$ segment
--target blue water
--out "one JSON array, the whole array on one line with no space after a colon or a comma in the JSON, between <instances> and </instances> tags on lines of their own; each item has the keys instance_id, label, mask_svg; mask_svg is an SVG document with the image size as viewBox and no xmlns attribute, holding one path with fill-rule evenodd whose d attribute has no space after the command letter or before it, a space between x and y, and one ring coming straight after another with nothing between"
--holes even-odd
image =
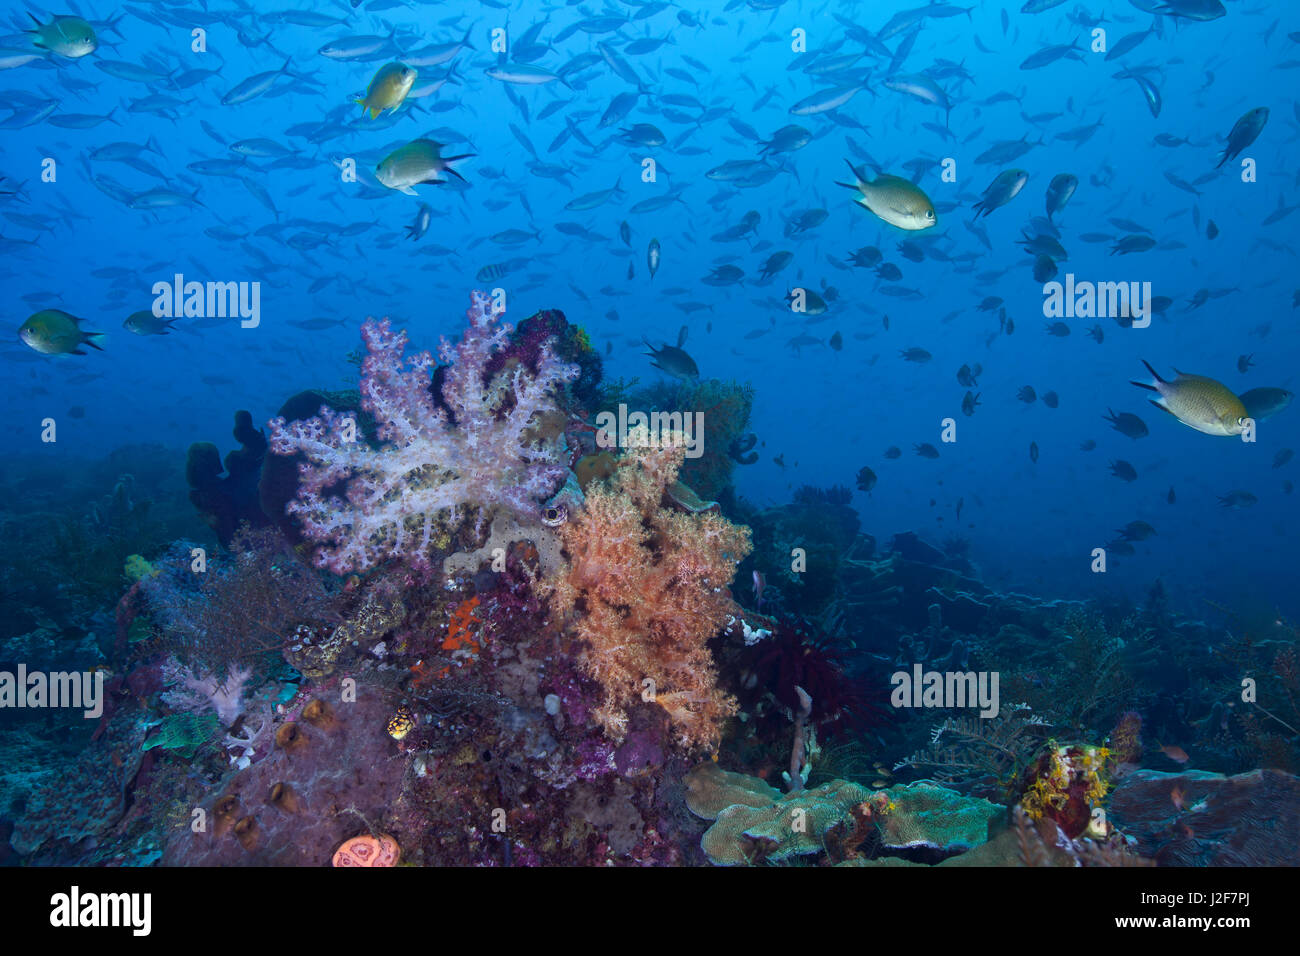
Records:
<instances>
[{"instance_id":1,"label":"blue water","mask_svg":"<svg viewBox=\"0 0 1300 956\"><path fill-rule=\"evenodd\" d=\"M598 6L324 3L310 8L343 21L329 28L272 22L267 4L209 12L196 5L133 8L83 60L46 59L0 71L9 123L0 115L2 283L10 332L0 344L5 381L4 453L80 461L138 441L183 448L202 439L228 450L232 411L245 407L262 423L298 389L355 387L357 330L366 316L391 316L421 349L460 333L470 288L504 288L512 320L554 307L588 330L611 378L655 378L640 338L673 343L682 324L703 376L753 381L760 462L737 470L738 493L762 505L782 503L801 484L850 486L864 464L880 475L873 493L853 492L865 529L883 538L908 528L933 541L960 532L989 584L1056 596L1141 595L1160 577L1178 607L1198 615L1205 600L1296 615L1294 547L1300 516L1288 489L1296 464L1271 467L1278 450L1300 445L1294 408L1261 423L1256 443L1199 434L1146 404L1144 358L1166 377L1175 368L1216 378L1232 390L1297 387L1293 295L1297 217L1260 224L1294 199L1296 9L1288 3L1226 2L1227 16L1204 24L1151 16L1129 3L1069 3L1031 15L1014 3L973 2L970 15L926 18L899 73L920 73L954 60L968 75L937 80L952 102L949 140L922 123L944 124L944 110L884 87L889 61L869 52L836 79L804 73L791 31L805 30L807 49L835 56L863 50L844 23L876 33L907 3L789 3L769 12L740 3L666 6L611 33L555 36ZM1043 207L1048 181L1068 171L1080 187L1056 221L1069 258L1059 268L1089 281L1143 281L1174 303L1146 329L1124 329L1112 319L1068 319L1069 337L1046 335L1042 288L1016 241ZM622 123L598 128L611 99L636 88L601 61L542 86L513 86L487 76L494 27L516 37L541 20L539 67L555 71L602 40L618 48L645 35L670 39L652 54L626 56L644 91ZM121 325L178 272L188 280L261 283L259 327L181 319L170 336L134 336ZM468 30L473 46L453 58L458 80L373 122L352 103L380 66L416 49L457 40ZM844 162L912 178L903 163L928 159L918 183L940 210L936 228L909 236L853 206ZM383 156L420 135L446 142L469 188L419 185L413 197L365 181ZM729 118L767 136L791 122L808 128L812 143L772 160L781 169L764 185L742 190L704 175L725 161L758 159L760 149ZM63 308L106 337L88 355L38 355L13 334L29 313ZM302 163L286 169L258 157L242 172L270 194L277 216L235 178L196 175L187 164L234 155L222 142L269 137ZM1242 113L1265 105L1272 116L1256 143L1189 195L1164 176L1193 182L1217 164L1224 138ZM967 228L973 204L1004 167L1028 171L1021 194L983 220L991 251ZM197 196L202 206L136 210L96 189L90 176L109 176L134 195L159 186ZM146 65L166 75L202 68L220 72L186 89L121 80L97 68L106 60ZM1139 518L1158 533L1094 574L1091 553ZM791 116L789 107L823 88L866 83L836 115ZM329 40L396 33L372 60L342 62L316 53ZM1113 216L1143 224L1160 245L1126 257L1080 235L1124 236ZM823 287L839 290L821 322L791 313L782 299L790 286ZM1105 14L1106 43L1157 26L1131 53L1107 63L1080 21ZM51 99L59 114L109 114L115 121L82 131L21 118ZM111 141L155 145L141 155L161 176L88 156ZM291 64L266 95L229 107L220 100L246 77L282 66ZM875 245L904 275L893 284L846 263L849 252ZM1026 138L1045 142L1009 164L975 162L994 142ZM1018 66L1040 48L1078 41L1081 54L1033 71ZM618 143L617 129L652 122L669 140L654 149ZM1131 441L1101 419L1108 409L1138 413L1151 435ZM958 367L981 364L976 415L962 415ZM506 123L519 129L543 160L572 170L562 183L530 173L531 155ZM14 8L5 18L0 48L27 48L27 15ZM568 201L619 182L624 192L592 211L564 210ZM827 220L799 237L782 235L788 216L824 207ZM714 289L700 280L723 261L744 269L743 283ZM1112 74L1142 69L1164 99L1154 118L1136 82ZM166 116L130 111L130 102L155 93L181 100ZM709 241L754 209L762 219L743 242ZM476 281L479 269L521 256L528 264L497 281ZM764 259L786 248L795 260L768 282L757 277ZM1021 386L1059 393L1059 409L1018 401ZM683 202L638 215L629 207L676 189ZM998 312L976 310L986 296L1000 297L1015 334L999 334ZM538 238L505 248L489 237L508 229L537 230ZM943 255L912 263L896 250L908 238ZM1258 497L1254 507L1230 511L1217 500L1240 488ZM403 238L424 202L433 224L419 241ZM785 344L804 332L824 343L839 331L844 349ZM549 151L568 116L595 148L571 138ZM651 238L662 243L662 264L652 280L644 263ZM1108 473L1117 458L1133 463L1139 479L1126 484ZM1100 120L1102 126L1082 145L1056 137ZM110 4L70 6L95 21L118 15ZM334 161L354 159L363 181L344 182ZM933 355L927 364L904 362L899 351L919 346ZM191 52L192 26L206 27L207 54ZM1196 290L1233 290L1189 311ZM555 223L580 223L598 238L566 236ZM58 421L57 443L39 441L44 418ZM940 443L943 419L956 420L957 442ZM701 106L667 106L669 94L696 96ZM940 448L937 461L912 454L922 441ZM940 161L955 160L956 182L941 181ZM657 161L656 182L641 181L645 157ZM1243 158L1255 160L1257 182L1242 182ZM246 238L218 240L204 231L222 226ZM318 331L292 325L310 319L340 320ZM890 284L919 291L909 299L881 293ZM687 300L712 307L689 315L673 305ZM416 89L448 68L422 67ZM54 160L55 182L41 181L44 159ZM1237 356L1254 353L1254 367L1240 374ZM1154 146L1161 132L1191 143ZM1085 334L1095 321L1105 332L1100 345ZM623 16L654 7L611 4ZM1019 99L981 105L1002 90ZM318 143L301 133L320 122Z\"/></svg>"}]
</instances>

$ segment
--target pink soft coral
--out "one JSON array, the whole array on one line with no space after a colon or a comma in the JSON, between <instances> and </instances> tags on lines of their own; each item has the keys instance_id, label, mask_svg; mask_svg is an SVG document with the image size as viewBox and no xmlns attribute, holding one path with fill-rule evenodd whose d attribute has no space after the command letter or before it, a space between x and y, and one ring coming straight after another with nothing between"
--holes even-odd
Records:
<instances>
[{"instance_id":1,"label":"pink soft coral","mask_svg":"<svg viewBox=\"0 0 1300 956\"><path fill-rule=\"evenodd\" d=\"M434 358L426 351L404 359L407 335L391 331L388 321L367 320L361 332L369 354L362 365L362 408L375 418L382 447L375 449L362 440L354 420L323 407L318 418L287 424L281 417L269 422L271 451L281 455L301 454L299 496L286 507L300 522L305 536L319 543L316 563L337 573L364 570L388 558L403 558L416 567L427 567L430 547L436 537L476 508L480 517L501 508L523 521L536 521L539 503L554 493L568 476L562 435L548 436L538 417L555 410L554 390L580 373L578 367L561 363L548 343L540 349L535 370L511 360L489 378L485 371L492 356L507 347L512 326L503 324L489 297L474 291L467 316L471 325L456 346L443 339L439 354L448 367L441 383L442 406L436 403L430 386ZM327 496L330 488L346 482L346 500Z\"/></svg>"}]
</instances>

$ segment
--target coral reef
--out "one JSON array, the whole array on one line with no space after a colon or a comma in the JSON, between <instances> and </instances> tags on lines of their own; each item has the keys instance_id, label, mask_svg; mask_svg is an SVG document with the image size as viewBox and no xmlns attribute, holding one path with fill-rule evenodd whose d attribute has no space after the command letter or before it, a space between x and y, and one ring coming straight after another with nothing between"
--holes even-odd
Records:
<instances>
[{"instance_id":1,"label":"coral reef","mask_svg":"<svg viewBox=\"0 0 1300 956\"><path fill-rule=\"evenodd\" d=\"M713 865L730 866L779 862L824 852L824 835L833 827L851 817L853 808L871 798L870 791L847 781L833 781L819 787L788 794L765 806L738 803L719 810L701 840L701 847Z\"/></svg>"},{"instance_id":2,"label":"coral reef","mask_svg":"<svg viewBox=\"0 0 1300 956\"><path fill-rule=\"evenodd\" d=\"M799 687L811 698L811 718L813 726L823 735L859 731L882 716L881 701L869 699L864 687L868 682L850 677L847 648L835 642L807 621L781 615L776 617L771 635L734 656L747 677L741 683L742 687L754 691L743 695L743 699L752 700L755 695L771 695L787 713L796 713L800 706ZM877 674L875 686L883 686L883 674Z\"/></svg>"},{"instance_id":3,"label":"coral reef","mask_svg":"<svg viewBox=\"0 0 1300 956\"><path fill-rule=\"evenodd\" d=\"M1127 775L1116 786L1108 807L1111 823L1136 842L1136 851L1163 866L1300 866L1300 779L1283 772L1265 769L1232 776L1198 771L1171 773L1143 769Z\"/></svg>"},{"instance_id":4,"label":"coral reef","mask_svg":"<svg viewBox=\"0 0 1300 956\"><path fill-rule=\"evenodd\" d=\"M401 808L400 797L408 763L384 730L390 704L382 687L369 683L350 702L312 698L282 715L271 750L228 778L204 808L207 826L181 829L169 838L163 862L168 865L326 865L344 841L370 832L371 826L382 826L402 844L405 835L399 825L390 828ZM317 699L326 702L326 708L316 708L314 720L307 707Z\"/></svg>"},{"instance_id":5,"label":"coral reef","mask_svg":"<svg viewBox=\"0 0 1300 956\"><path fill-rule=\"evenodd\" d=\"M185 471L190 500L216 534L222 546L228 546L241 523L258 528L270 523L259 503L259 482L268 446L264 433L253 426L251 414L246 409L235 412L235 424L232 433L240 447L227 453L223 464L216 446L207 442L193 443L187 453Z\"/></svg>"},{"instance_id":6,"label":"coral reef","mask_svg":"<svg viewBox=\"0 0 1300 956\"><path fill-rule=\"evenodd\" d=\"M707 761L693 768L683 779L687 787L686 802L689 809L699 817L713 821L722 811L731 806L741 805L756 808L770 807L781 799L782 793L761 780L744 774L724 770L715 762Z\"/></svg>"},{"instance_id":7,"label":"coral reef","mask_svg":"<svg viewBox=\"0 0 1300 956\"><path fill-rule=\"evenodd\" d=\"M139 587L157 632L155 647L161 653L173 655L190 670L224 681L230 670L248 666L265 666L276 661L298 625L340 621L339 594L296 554L274 527L242 531L232 539L230 551L206 557L201 571L184 542L158 563L159 574L141 581Z\"/></svg>"},{"instance_id":8,"label":"coral reef","mask_svg":"<svg viewBox=\"0 0 1300 956\"><path fill-rule=\"evenodd\" d=\"M705 499L714 499L724 495L730 486L735 464L750 463L733 451L744 446L754 398L754 388L748 383L710 379L691 381L665 379L627 396L617 392L609 393L600 410L616 412L619 404L646 411L679 412L689 416L702 415L701 455L685 460L680 473L681 480Z\"/></svg>"},{"instance_id":9,"label":"coral reef","mask_svg":"<svg viewBox=\"0 0 1300 956\"><path fill-rule=\"evenodd\" d=\"M1031 764L1051 729L1041 716L1034 714L1029 707L1010 707L995 718L950 717L932 730L928 745L897 764L893 770L909 767L921 769L939 781L993 797L1004 798L1018 787L1025 769Z\"/></svg>"},{"instance_id":10,"label":"coral reef","mask_svg":"<svg viewBox=\"0 0 1300 956\"><path fill-rule=\"evenodd\" d=\"M890 856L911 861L933 863L984 845L1006 812L1002 806L923 781L873 792L850 781L837 780L782 796L759 779L721 769L708 762L686 774L688 808L698 816L714 822L701 838L701 846L712 864L726 866L784 862L795 858L825 854L830 862Z\"/></svg>"},{"instance_id":11,"label":"coral reef","mask_svg":"<svg viewBox=\"0 0 1300 956\"><path fill-rule=\"evenodd\" d=\"M1004 807L986 800L965 796L954 790L923 781L896 786L876 792L874 799L884 805L884 811L876 815L880 832L881 851L913 851L921 849L939 851L939 857L969 850L982 845L989 839L990 829L1006 815Z\"/></svg>"},{"instance_id":12,"label":"coral reef","mask_svg":"<svg viewBox=\"0 0 1300 956\"><path fill-rule=\"evenodd\" d=\"M600 353L558 310L541 311L512 330L485 296L473 295L464 337L432 354L406 355L407 334L368 320L358 393L303 392L284 403L265 439L247 412L236 413L238 448L221 463L215 446L193 445L185 477L160 449L114 457L91 470L68 501L0 481L14 495L32 494L37 517L2 515L16 548L33 548L32 566L4 565L5 655L72 669L105 668L105 701L99 721L0 713L0 860L29 864L437 866L757 864L911 866L1295 863L1297 780L1256 766L1295 766L1300 718L1300 648L1294 628L1273 614L1220 626L1175 615L1158 581L1143 603L1062 601L996 590L981 580L970 541L950 534L940 548L905 530L878 549L844 487L800 487L789 503L759 510L738 500L729 484L734 465L754 461L750 386L715 381L671 382L640 393L642 407L705 413L705 457L689 460L680 436L633 428L622 448L602 447L591 414L615 399L639 404L629 385L603 383ZM999 673L1000 714L885 707L891 670ZM183 479L225 547L202 555L193 541L210 539L187 504ZM34 521L60 521L62 556L42 544ZM146 502L179 499L188 525Z\"/></svg>"},{"instance_id":13,"label":"coral reef","mask_svg":"<svg viewBox=\"0 0 1300 956\"><path fill-rule=\"evenodd\" d=\"M768 600L777 608L788 613L811 617L822 613L841 588L839 575L843 558L852 546L860 525L860 519L845 497L837 492L805 487L798 491L793 503L742 515L753 530L755 546L754 555L741 569L742 578L754 571L762 572L767 582Z\"/></svg>"},{"instance_id":14,"label":"coral reef","mask_svg":"<svg viewBox=\"0 0 1300 956\"><path fill-rule=\"evenodd\" d=\"M1054 822L1070 840L1082 836L1104 837L1110 834L1106 824L1094 814L1108 793L1114 767L1108 748L1085 745L1059 746L1051 741L1025 773L1021 786L1022 795L1020 805L1031 820L1049 819Z\"/></svg>"}]
</instances>

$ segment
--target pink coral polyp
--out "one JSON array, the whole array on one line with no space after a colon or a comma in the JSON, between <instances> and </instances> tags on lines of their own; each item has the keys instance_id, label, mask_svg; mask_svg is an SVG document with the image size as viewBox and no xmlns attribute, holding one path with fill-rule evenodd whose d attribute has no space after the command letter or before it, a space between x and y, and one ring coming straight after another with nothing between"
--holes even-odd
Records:
<instances>
[{"instance_id":1,"label":"pink coral polyp","mask_svg":"<svg viewBox=\"0 0 1300 956\"><path fill-rule=\"evenodd\" d=\"M323 407L317 418L289 423L278 417L269 423L271 452L281 455L301 454L298 496L286 506L307 538L317 543L316 564L339 574L365 570L389 559L402 559L416 567L427 567L434 538L472 512L508 511L522 521L535 521L539 505L560 487L567 474L563 435L547 439L530 427L539 413L557 410L555 391L580 373L577 366L561 363L549 342L540 350L536 372L510 361L489 378L486 373L490 358L508 345L511 331L486 295L474 291L467 315L470 326L456 345L442 339L439 355L448 366L442 382L442 405L435 403L431 385L435 360L427 350L406 358L407 333L392 331L388 320L367 320L361 331L368 354L362 365L361 407L375 419L380 447L370 447L353 417Z\"/></svg>"}]
</instances>

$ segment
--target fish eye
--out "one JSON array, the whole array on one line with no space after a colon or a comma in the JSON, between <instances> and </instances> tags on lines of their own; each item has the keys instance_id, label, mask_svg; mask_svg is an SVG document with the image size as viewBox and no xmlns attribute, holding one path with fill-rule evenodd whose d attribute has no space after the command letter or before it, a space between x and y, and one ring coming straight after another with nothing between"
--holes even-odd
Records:
<instances>
[{"instance_id":1,"label":"fish eye","mask_svg":"<svg viewBox=\"0 0 1300 956\"><path fill-rule=\"evenodd\" d=\"M1244 426L1247 421L1247 417L1238 417L1237 422L1237 426Z\"/></svg>"},{"instance_id":2,"label":"fish eye","mask_svg":"<svg viewBox=\"0 0 1300 956\"><path fill-rule=\"evenodd\" d=\"M933 210L926 210L926 216L927 220L932 220L935 218L935 214Z\"/></svg>"}]
</instances>

